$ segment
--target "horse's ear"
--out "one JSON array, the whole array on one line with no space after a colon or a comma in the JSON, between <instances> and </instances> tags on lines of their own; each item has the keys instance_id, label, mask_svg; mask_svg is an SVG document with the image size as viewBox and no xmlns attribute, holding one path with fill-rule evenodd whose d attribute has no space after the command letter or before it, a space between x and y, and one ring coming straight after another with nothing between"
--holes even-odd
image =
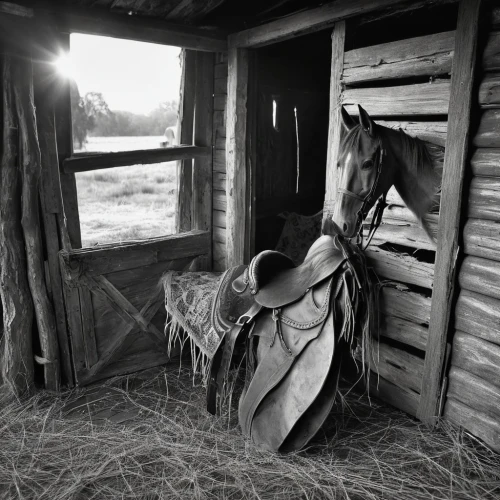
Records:
<instances>
[{"instance_id":1,"label":"horse's ear","mask_svg":"<svg viewBox=\"0 0 500 500\"><path fill-rule=\"evenodd\" d=\"M341 111L342 123L346 131L350 131L356 124L352 117L349 114L346 110L342 104L341 109Z\"/></svg>"},{"instance_id":2,"label":"horse's ear","mask_svg":"<svg viewBox=\"0 0 500 500\"><path fill-rule=\"evenodd\" d=\"M359 122L362 128L372 137L374 136L375 127L375 123L374 122L365 110L358 104L359 114Z\"/></svg>"}]
</instances>

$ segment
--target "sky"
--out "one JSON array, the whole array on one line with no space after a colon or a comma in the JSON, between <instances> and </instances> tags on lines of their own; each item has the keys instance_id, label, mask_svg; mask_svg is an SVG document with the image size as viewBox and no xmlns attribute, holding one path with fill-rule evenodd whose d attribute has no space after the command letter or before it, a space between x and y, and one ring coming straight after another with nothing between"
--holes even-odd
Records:
<instances>
[{"instance_id":1,"label":"sky","mask_svg":"<svg viewBox=\"0 0 500 500\"><path fill-rule=\"evenodd\" d=\"M82 95L90 91L101 92L110 109L115 111L120 110L146 114L155 108L161 102L179 98L179 92L181 72L179 53L181 49L176 47L97 36L78 34L71 34L70 45L70 54L60 66L61 70L74 78Z\"/></svg>"}]
</instances>

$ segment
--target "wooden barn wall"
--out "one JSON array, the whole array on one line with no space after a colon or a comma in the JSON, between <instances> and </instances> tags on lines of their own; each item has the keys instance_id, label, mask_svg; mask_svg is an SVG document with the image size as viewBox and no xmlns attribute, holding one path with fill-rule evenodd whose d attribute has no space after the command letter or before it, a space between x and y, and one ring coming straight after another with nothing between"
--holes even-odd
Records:
<instances>
[{"instance_id":1,"label":"wooden barn wall","mask_svg":"<svg viewBox=\"0 0 500 500\"><path fill-rule=\"evenodd\" d=\"M456 7L450 6L443 14L447 21L443 23L438 16L434 25L412 21L411 17L377 23L363 32L364 27L347 23L345 49L341 79L341 101L350 114L357 120L358 103L381 125L397 129L401 128L410 135L424 140L435 155L435 168L442 169L447 128L447 119L456 25ZM393 187L386 198L389 205L384 213L383 221L366 252L367 257L383 284L381 291L381 338L378 355L378 366L371 369L379 375L370 377L372 394L415 416L418 412L430 318L436 246L428 237ZM435 212L426 217L430 227L436 231L440 213ZM367 217L367 229L374 210Z\"/></svg>"},{"instance_id":2,"label":"wooden barn wall","mask_svg":"<svg viewBox=\"0 0 500 500\"><path fill-rule=\"evenodd\" d=\"M482 68L481 79L476 102L481 109L480 119L473 138L473 149L469 169L470 183L468 191L467 217L463 232L463 248L465 256L459 271L459 284L460 288L455 310L451 365L448 377L448 386L444 414L447 419L461 425L500 452L500 132L500 86L500 24L495 24L490 30L480 59ZM489 19L498 20L500 11L495 9Z\"/></svg>"},{"instance_id":3,"label":"wooden barn wall","mask_svg":"<svg viewBox=\"0 0 500 500\"><path fill-rule=\"evenodd\" d=\"M226 269L226 125L226 108L228 73L228 63L227 52L216 54L216 60L214 74L214 101L213 124L213 143L214 147L213 154L213 231L212 253L213 257L213 271L222 271Z\"/></svg>"}]
</instances>

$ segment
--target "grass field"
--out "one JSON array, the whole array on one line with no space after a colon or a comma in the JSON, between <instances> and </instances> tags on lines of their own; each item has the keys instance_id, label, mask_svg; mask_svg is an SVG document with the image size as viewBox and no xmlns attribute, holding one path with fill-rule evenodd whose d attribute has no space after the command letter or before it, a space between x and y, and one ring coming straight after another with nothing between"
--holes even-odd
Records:
<instances>
[{"instance_id":1,"label":"grass field","mask_svg":"<svg viewBox=\"0 0 500 500\"><path fill-rule=\"evenodd\" d=\"M176 203L176 162L151 165L138 165L127 167L119 167L103 170L80 173L76 175L82 242L84 247L107 243L141 239L172 234L174 230Z\"/></svg>"},{"instance_id":2,"label":"grass field","mask_svg":"<svg viewBox=\"0 0 500 500\"><path fill-rule=\"evenodd\" d=\"M176 162L169 162L150 165L137 165L126 167L119 167L76 174L80 221L83 247L89 247L98 244L135 240L172 234L174 230L177 195ZM133 149L140 149L140 138L123 138L120 145L116 137L108 144L101 138L91 138L86 150L111 151Z\"/></svg>"}]
</instances>

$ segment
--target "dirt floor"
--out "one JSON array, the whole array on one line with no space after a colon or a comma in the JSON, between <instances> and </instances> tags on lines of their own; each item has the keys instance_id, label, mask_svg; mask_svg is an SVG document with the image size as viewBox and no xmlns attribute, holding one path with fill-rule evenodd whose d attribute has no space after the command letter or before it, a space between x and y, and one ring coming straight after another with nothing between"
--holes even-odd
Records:
<instances>
[{"instance_id":1,"label":"dirt floor","mask_svg":"<svg viewBox=\"0 0 500 500\"><path fill-rule=\"evenodd\" d=\"M66 392L58 396L43 391L21 403L5 393L0 393L0 499L101 499L136 498L147 499L188 498L317 499L489 499L500 498L500 457L464 432L443 423L433 431L406 415L355 392L347 393L334 409L327 426L306 451L285 456L279 456L257 449L243 439L237 424L237 398L233 399L232 410L222 417L214 418L205 411L205 390L193 378L189 370L173 365L167 368L149 370L130 376L116 378L90 387Z\"/></svg>"}]
</instances>

